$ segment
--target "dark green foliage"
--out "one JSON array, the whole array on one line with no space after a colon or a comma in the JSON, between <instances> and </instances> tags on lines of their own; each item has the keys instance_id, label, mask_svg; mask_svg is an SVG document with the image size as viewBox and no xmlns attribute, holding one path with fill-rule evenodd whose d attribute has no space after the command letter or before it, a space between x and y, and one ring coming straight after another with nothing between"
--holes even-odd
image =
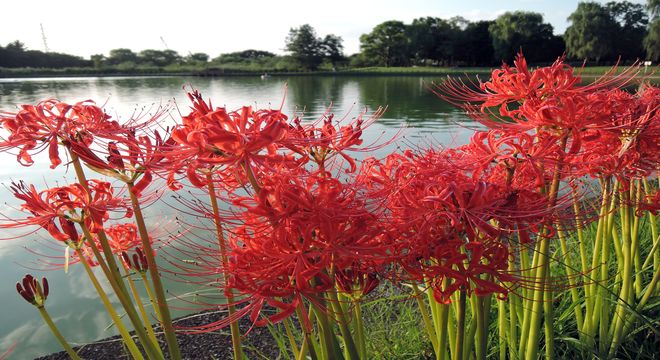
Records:
<instances>
[{"instance_id":1,"label":"dark green foliage","mask_svg":"<svg viewBox=\"0 0 660 360\"><path fill-rule=\"evenodd\" d=\"M158 50L149 49L139 52L138 59L140 64L157 66L162 67L169 65L180 63L182 60L181 56L175 51L171 50Z\"/></svg>"},{"instance_id":2,"label":"dark green foliage","mask_svg":"<svg viewBox=\"0 0 660 360\"><path fill-rule=\"evenodd\" d=\"M138 63L138 55L129 49L123 48L118 49L114 49L110 51L107 60L107 64L112 65L118 65L118 64L131 62L132 63Z\"/></svg>"},{"instance_id":3,"label":"dark green foliage","mask_svg":"<svg viewBox=\"0 0 660 360\"><path fill-rule=\"evenodd\" d=\"M532 63L552 61L562 54L563 50L553 33L553 29L551 25L543 22L543 17L540 13L517 11L515 12L508 12L498 17L495 21L489 28L492 39L494 55L496 61L503 61L510 62L514 59L515 54L522 50L527 60Z\"/></svg>"},{"instance_id":4,"label":"dark green foliage","mask_svg":"<svg viewBox=\"0 0 660 360\"><path fill-rule=\"evenodd\" d=\"M0 67L14 68L19 67L46 68L81 67L88 66L92 66L91 62L80 57L71 55L54 52L45 52L34 50L28 50L21 41L16 40L3 47L0 46Z\"/></svg>"},{"instance_id":5,"label":"dark green foliage","mask_svg":"<svg viewBox=\"0 0 660 360\"><path fill-rule=\"evenodd\" d=\"M469 23L465 29L460 33L455 46L457 48L455 60L462 64L470 66L487 66L494 63L494 56L493 41L489 31L490 27L495 21L478 21L480 22Z\"/></svg>"},{"instance_id":6,"label":"dark green foliage","mask_svg":"<svg viewBox=\"0 0 660 360\"><path fill-rule=\"evenodd\" d=\"M648 0L647 4L646 6L652 17L652 19L649 25L647 34L644 39L643 44L647 60L650 60L656 62L660 60L660 0Z\"/></svg>"},{"instance_id":7,"label":"dark green foliage","mask_svg":"<svg viewBox=\"0 0 660 360\"><path fill-rule=\"evenodd\" d=\"M323 56L329 60L333 67L338 63L344 61L345 57L343 51L343 40L342 38L332 34L327 34L321 43L321 51Z\"/></svg>"},{"instance_id":8,"label":"dark green foliage","mask_svg":"<svg viewBox=\"0 0 660 360\"><path fill-rule=\"evenodd\" d=\"M607 2L606 7L617 24L617 35L614 39L615 56L619 56L623 59L638 59L644 57L644 53L643 40L646 36L648 23L648 16L642 4L635 4L627 1L617 2Z\"/></svg>"},{"instance_id":9,"label":"dark green foliage","mask_svg":"<svg viewBox=\"0 0 660 360\"><path fill-rule=\"evenodd\" d=\"M307 70L314 70L319 66L323 59L322 40L318 38L314 29L310 25L306 24L296 28L291 28L286 39L286 45L285 49L289 52L294 59L299 62L302 67Z\"/></svg>"},{"instance_id":10,"label":"dark green foliage","mask_svg":"<svg viewBox=\"0 0 660 360\"><path fill-rule=\"evenodd\" d=\"M317 36L315 30L308 23L297 28L292 28L287 36L285 50L291 54L291 58L297 62L304 70L316 70L327 59L333 68L339 62L344 61L342 38L338 36L331 34L326 35L323 39Z\"/></svg>"},{"instance_id":11,"label":"dark green foliage","mask_svg":"<svg viewBox=\"0 0 660 360\"><path fill-rule=\"evenodd\" d=\"M572 23L567 29L564 37L567 53L569 57L577 59L587 59L594 60L598 63L602 60L613 56L615 52L614 48L617 28L618 25L606 7L597 3L589 2L579 3L577 8L567 19Z\"/></svg>"},{"instance_id":12,"label":"dark green foliage","mask_svg":"<svg viewBox=\"0 0 660 360\"><path fill-rule=\"evenodd\" d=\"M457 23L438 18L430 17L414 19L412 23L408 28L408 32L410 39L410 54L414 63L418 65L446 65L454 62L455 57L461 52L461 49L456 47L457 41L460 35L461 31Z\"/></svg>"},{"instance_id":13,"label":"dark green foliage","mask_svg":"<svg viewBox=\"0 0 660 360\"><path fill-rule=\"evenodd\" d=\"M203 64L207 63L209 59L209 55L205 53L191 53L183 59L185 63L194 64Z\"/></svg>"},{"instance_id":14,"label":"dark green foliage","mask_svg":"<svg viewBox=\"0 0 660 360\"><path fill-rule=\"evenodd\" d=\"M410 39L408 35L406 26L402 21L387 21L378 25L368 34L364 34L360 37L361 49L366 59L370 65L383 66L408 66L410 63Z\"/></svg>"},{"instance_id":15,"label":"dark green foliage","mask_svg":"<svg viewBox=\"0 0 660 360\"><path fill-rule=\"evenodd\" d=\"M660 61L660 17L656 17L651 23L649 27L648 33L644 40L644 46L646 55L646 59L656 62Z\"/></svg>"}]
</instances>

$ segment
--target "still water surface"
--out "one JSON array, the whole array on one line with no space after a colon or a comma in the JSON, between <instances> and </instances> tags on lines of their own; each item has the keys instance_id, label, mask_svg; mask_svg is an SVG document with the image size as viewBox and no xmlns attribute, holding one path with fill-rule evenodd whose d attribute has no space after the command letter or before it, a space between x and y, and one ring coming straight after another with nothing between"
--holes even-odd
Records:
<instances>
[{"instance_id":1,"label":"still water surface","mask_svg":"<svg viewBox=\"0 0 660 360\"><path fill-rule=\"evenodd\" d=\"M440 78L415 76L384 77L273 77L262 80L258 77L207 78L178 77L23 79L0 79L0 109L13 112L18 104L33 104L43 99L53 97L69 103L90 99L102 104L113 118L128 119L134 114L155 113L161 106L171 106L170 114L165 121L173 123L180 113L187 114L189 105L182 86L191 84L215 105L235 109L246 104L262 108L282 108L287 115L298 114L310 122L329 110L336 114L335 119L344 118L351 119L363 111L370 113L380 106L387 106L386 112L364 135L366 142L399 134L399 140L375 155L380 156L399 147L424 146L429 144L452 146L466 142L475 126L463 113L438 99L429 89L430 84ZM41 271L50 262L58 262L57 258L49 260L46 256L62 257L64 249L40 231L21 239L0 241L0 354L16 343L11 359L26 359L61 350L34 307L26 303L15 291L15 283L28 272L38 277L47 276L51 285L51 293L45 305L66 338L72 343L81 344L112 335L107 328L110 321L81 267L73 265L67 274L61 269ZM48 171L47 160L41 155L35 165L29 168L21 167L12 155L0 154L0 216L21 216L14 210L19 205L6 188L12 180L23 180L41 189L67 183L72 179L64 167ZM163 204L147 208L147 216L154 221L176 216L176 210ZM174 293L182 294L191 290L178 283L169 283ZM6 238L13 233L0 229L0 238Z\"/></svg>"}]
</instances>

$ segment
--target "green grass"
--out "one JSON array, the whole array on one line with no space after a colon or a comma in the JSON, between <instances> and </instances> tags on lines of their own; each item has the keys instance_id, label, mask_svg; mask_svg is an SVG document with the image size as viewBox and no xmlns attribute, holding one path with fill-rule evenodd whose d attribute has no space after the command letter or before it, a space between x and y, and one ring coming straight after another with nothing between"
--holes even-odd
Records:
<instances>
[{"instance_id":1,"label":"green grass","mask_svg":"<svg viewBox=\"0 0 660 360\"><path fill-rule=\"evenodd\" d=\"M362 306L365 329L367 333L367 349L370 359L430 359L434 357L432 348L422 324L422 319L415 300L406 294L402 294L400 289L395 288L390 285L385 285L376 291L378 299L366 303Z\"/></svg>"}]
</instances>

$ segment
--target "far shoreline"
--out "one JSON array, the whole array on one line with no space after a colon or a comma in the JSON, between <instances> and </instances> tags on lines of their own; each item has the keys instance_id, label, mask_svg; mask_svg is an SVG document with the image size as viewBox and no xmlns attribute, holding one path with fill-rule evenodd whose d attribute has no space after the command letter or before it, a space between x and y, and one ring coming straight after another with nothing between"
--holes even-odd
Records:
<instances>
[{"instance_id":1,"label":"far shoreline","mask_svg":"<svg viewBox=\"0 0 660 360\"><path fill-rule=\"evenodd\" d=\"M352 76L468 76L491 75L494 68L484 67L368 67L333 71L329 70L305 71L263 71L213 68L187 71L168 71L164 69L153 69L117 72L113 69L106 69L102 71L95 71L91 69L80 68L72 69L58 69L0 68L0 81L7 79L41 79L64 78L116 78L125 77L129 78L152 77L210 77L214 78L231 77L260 77L264 78L275 77L335 76L337 77ZM581 68L581 76L588 78L598 77L607 73L613 67L607 66L593 66ZM635 77L657 80L660 76L655 74L654 67L647 69L640 67L640 73ZM628 67L618 66L617 73Z\"/></svg>"}]
</instances>

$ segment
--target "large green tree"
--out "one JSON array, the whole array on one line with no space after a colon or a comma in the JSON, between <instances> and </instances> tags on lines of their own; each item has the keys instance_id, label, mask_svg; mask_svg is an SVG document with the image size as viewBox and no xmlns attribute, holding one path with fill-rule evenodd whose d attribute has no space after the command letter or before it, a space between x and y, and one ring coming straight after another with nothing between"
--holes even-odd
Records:
<instances>
[{"instance_id":1,"label":"large green tree","mask_svg":"<svg viewBox=\"0 0 660 360\"><path fill-rule=\"evenodd\" d=\"M653 18L649 24L648 31L643 43L646 55L646 59L656 62L660 61L660 0L648 0L647 7Z\"/></svg>"},{"instance_id":2,"label":"large green tree","mask_svg":"<svg viewBox=\"0 0 660 360\"><path fill-rule=\"evenodd\" d=\"M400 21L387 21L378 25L368 34L363 34L360 38L360 45L364 58L370 63L374 65L387 66L404 66L409 65L409 48L410 40L407 31L406 25Z\"/></svg>"},{"instance_id":3,"label":"large green tree","mask_svg":"<svg viewBox=\"0 0 660 360\"><path fill-rule=\"evenodd\" d=\"M494 58L493 41L490 33L489 28L495 21L479 21L468 23L464 30L461 31L453 46L457 49L454 60L460 64L472 66L488 66L494 64Z\"/></svg>"},{"instance_id":4,"label":"large green tree","mask_svg":"<svg viewBox=\"0 0 660 360\"><path fill-rule=\"evenodd\" d=\"M644 54L643 40L647 32L648 20L648 16L642 4L638 4L627 1L611 1L606 4L606 7L617 24L618 25L616 30L617 36L614 37L615 56L619 56L624 60L633 60L643 58Z\"/></svg>"},{"instance_id":5,"label":"large green tree","mask_svg":"<svg viewBox=\"0 0 660 360\"><path fill-rule=\"evenodd\" d=\"M110 50L109 55L107 59L108 64L113 65L117 65L123 63L138 63L138 55L130 49L124 48L119 48L117 49Z\"/></svg>"},{"instance_id":6,"label":"large green tree","mask_svg":"<svg viewBox=\"0 0 660 360\"><path fill-rule=\"evenodd\" d=\"M492 40L495 60L508 62L512 60L517 52L522 50L528 61L532 62L545 61L556 58L563 50L558 43L556 38L553 34L553 29L551 25L543 22L543 16L539 13L519 11L507 12L497 18L494 23L490 25L489 29Z\"/></svg>"},{"instance_id":7,"label":"large green tree","mask_svg":"<svg viewBox=\"0 0 660 360\"><path fill-rule=\"evenodd\" d=\"M437 62L444 64L449 64L453 59L455 55L455 46L456 40L460 32L460 28L456 25L444 19L433 17L426 17L413 20L412 24L408 26L408 30L410 41L410 52L414 62L418 64L426 65L428 61Z\"/></svg>"},{"instance_id":8,"label":"large green tree","mask_svg":"<svg viewBox=\"0 0 660 360\"><path fill-rule=\"evenodd\" d=\"M578 4L577 9L567 18L571 24L567 29L564 36L568 56L578 59L590 59L599 62L604 59L611 58L615 52L615 42L618 25L606 7L600 4L592 2L584 2Z\"/></svg>"},{"instance_id":9,"label":"large green tree","mask_svg":"<svg viewBox=\"0 0 660 360\"><path fill-rule=\"evenodd\" d=\"M325 57L332 63L333 67L339 62L344 60L345 58L343 51L343 39L340 37L332 34L328 34L321 42L321 47L323 56Z\"/></svg>"},{"instance_id":10,"label":"large green tree","mask_svg":"<svg viewBox=\"0 0 660 360\"><path fill-rule=\"evenodd\" d=\"M162 67L174 64L182 61L181 57L176 51L172 50L161 50L147 49L140 52L138 56L139 61L141 64L152 65Z\"/></svg>"},{"instance_id":11,"label":"large green tree","mask_svg":"<svg viewBox=\"0 0 660 360\"><path fill-rule=\"evenodd\" d=\"M322 41L316 34L316 32L313 27L308 24L305 24L297 28L291 28L287 37L285 49L291 53L292 58L299 62L302 67L308 70L314 70L320 65L323 59L323 54Z\"/></svg>"}]
</instances>

